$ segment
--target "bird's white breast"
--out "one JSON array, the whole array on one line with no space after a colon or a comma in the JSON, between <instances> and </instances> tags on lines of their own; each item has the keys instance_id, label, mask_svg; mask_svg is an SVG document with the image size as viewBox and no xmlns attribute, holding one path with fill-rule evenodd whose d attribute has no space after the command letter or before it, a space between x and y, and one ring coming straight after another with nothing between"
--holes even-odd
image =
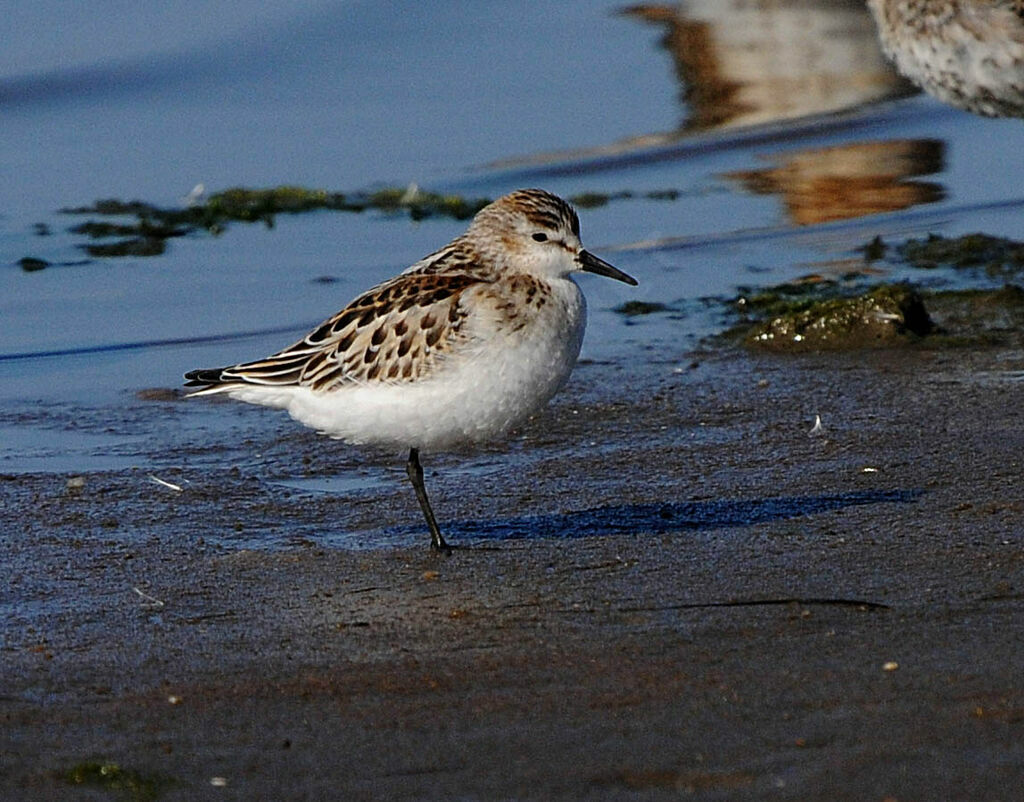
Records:
<instances>
[{"instance_id":1,"label":"bird's white breast","mask_svg":"<svg viewBox=\"0 0 1024 802\"><path fill-rule=\"evenodd\" d=\"M230 395L241 400L286 408L295 419L325 434L355 444L367 443L432 450L497 437L541 407L566 383L577 358L584 334L586 312L583 294L570 278L549 281L550 298L518 331L497 318L501 312L484 304L468 327L466 345L445 355L441 368L413 382L396 383L374 382L348 384L326 393L302 387L275 388L273 396L264 388L237 387Z\"/></svg>"}]
</instances>

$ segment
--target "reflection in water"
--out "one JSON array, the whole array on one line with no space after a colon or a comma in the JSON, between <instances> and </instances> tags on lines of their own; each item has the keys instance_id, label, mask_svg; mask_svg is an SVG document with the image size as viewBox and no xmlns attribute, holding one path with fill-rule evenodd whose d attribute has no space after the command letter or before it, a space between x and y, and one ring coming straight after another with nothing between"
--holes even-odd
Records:
<instances>
[{"instance_id":1,"label":"reflection in water","mask_svg":"<svg viewBox=\"0 0 1024 802\"><path fill-rule=\"evenodd\" d=\"M943 168L944 143L938 140L918 139L858 143L778 154L770 157L775 166L763 169L728 173L726 177L737 180L755 194L780 194L793 223L805 225L894 211L941 200L944 194L942 186L936 183L905 180L911 177L939 173Z\"/></svg>"},{"instance_id":2,"label":"reflection in water","mask_svg":"<svg viewBox=\"0 0 1024 802\"><path fill-rule=\"evenodd\" d=\"M936 98L951 105L985 116L1024 116L1024 0L867 0L875 17L884 50L902 72Z\"/></svg>"},{"instance_id":3,"label":"reflection in water","mask_svg":"<svg viewBox=\"0 0 1024 802\"><path fill-rule=\"evenodd\" d=\"M743 0L688 0L676 6L640 5L626 9L626 13L666 27L663 44L672 56L690 114L682 129L689 130L757 124L835 111L907 93L912 90L886 62L880 50L873 24L862 0L764 0L754 3Z\"/></svg>"}]
</instances>

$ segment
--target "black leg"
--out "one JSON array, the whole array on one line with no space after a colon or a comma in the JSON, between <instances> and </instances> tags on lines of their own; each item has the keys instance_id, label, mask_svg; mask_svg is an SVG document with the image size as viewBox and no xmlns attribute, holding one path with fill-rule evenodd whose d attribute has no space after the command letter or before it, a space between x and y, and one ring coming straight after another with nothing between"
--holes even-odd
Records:
<instances>
[{"instance_id":1,"label":"black leg","mask_svg":"<svg viewBox=\"0 0 1024 802\"><path fill-rule=\"evenodd\" d=\"M441 534L428 499L423 479L423 471L419 461L419 453L417 448L411 448L407 465L407 472L414 489L421 508L429 528L432 540L432 548L438 551L447 552L451 550Z\"/></svg>"}]
</instances>

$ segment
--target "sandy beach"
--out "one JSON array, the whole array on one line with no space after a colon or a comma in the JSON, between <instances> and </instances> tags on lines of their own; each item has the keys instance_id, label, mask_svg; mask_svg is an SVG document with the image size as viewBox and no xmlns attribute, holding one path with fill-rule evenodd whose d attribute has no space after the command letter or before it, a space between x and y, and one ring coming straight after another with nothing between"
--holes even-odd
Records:
<instances>
[{"instance_id":1,"label":"sandy beach","mask_svg":"<svg viewBox=\"0 0 1024 802\"><path fill-rule=\"evenodd\" d=\"M1021 351L905 349L796 357L760 356L728 350L637 372L584 364L552 408L486 457L493 469L469 483L457 466L480 455L438 457L428 468L440 515L458 549L448 559L429 552L412 495L402 483L345 496L293 492L230 468L185 471L186 490L160 492L142 476L85 474L80 490L53 476L3 477L3 550L12 595L40 600L8 625L4 653L4 794L67 799L77 769L82 798L104 798L107 786L88 773L110 761L129 798L659 798L690 794L703 799L1013 799L1024 767L1021 604L1024 584L1024 507L1017 492L1021 466ZM233 526L257 530L283 520L309 539L259 551L224 544ZM393 520L398 546L323 547L315 533L370 529ZM339 447L294 430L286 437L316 465ZM630 407L606 385L616 373L632 387ZM185 402L136 402L151 413Z\"/></svg>"}]
</instances>

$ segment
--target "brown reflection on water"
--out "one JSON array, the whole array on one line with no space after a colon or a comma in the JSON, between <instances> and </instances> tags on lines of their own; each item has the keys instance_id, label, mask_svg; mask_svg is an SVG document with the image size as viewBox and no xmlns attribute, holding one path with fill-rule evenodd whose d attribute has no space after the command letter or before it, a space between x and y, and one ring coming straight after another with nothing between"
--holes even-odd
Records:
<instances>
[{"instance_id":1,"label":"brown reflection on water","mask_svg":"<svg viewBox=\"0 0 1024 802\"><path fill-rule=\"evenodd\" d=\"M662 45L671 55L689 115L681 125L682 131L757 124L835 111L915 91L885 60L879 45L874 24L863 0L758 0L690 0L674 5L635 5L624 10L625 14L665 27Z\"/></svg>"},{"instance_id":2,"label":"brown reflection on water","mask_svg":"<svg viewBox=\"0 0 1024 802\"><path fill-rule=\"evenodd\" d=\"M777 194L781 197L792 222L800 226L900 210L941 200L944 195L943 186L932 182L907 179L942 172L944 159L944 144L941 140L915 139L857 143L826 148L808 149L769 156L773 166L761 169L728 173L725 177L738 181L748 190L757 194Z\"/></svg>"}]
</instances>

